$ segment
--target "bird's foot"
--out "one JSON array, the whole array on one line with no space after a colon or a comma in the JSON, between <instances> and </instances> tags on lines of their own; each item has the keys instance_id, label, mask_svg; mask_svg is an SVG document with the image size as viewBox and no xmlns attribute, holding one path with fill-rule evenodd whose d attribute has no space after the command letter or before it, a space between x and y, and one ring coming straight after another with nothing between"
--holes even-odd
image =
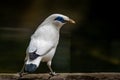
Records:
<instances>
[{"instance_id":1,"label":"bird's foot","mask_svg":"<svg viewBox=\"0 0 120 80\"><path fill-rule=\"evenodd\" d=\"M48 80L53 77L59 75L54 72L50 72L49 75L50 75L48 79Z\"/></svg>"},{"instance_id":2,"label":"bird's foot","mask_svg":"<svg viewBox=\"0 0 120 80\"><path fill-rule=\"evenodd\" d=\"M53 72L48 73L52 76L56 76L58 75L54 72Z\"/></svg>"},{"instance_id":3,"label":"bird's foot","mask_svg":"<svg viewBox=\"0 0 120 80\"><path fill-rule=\"evenodd\" d=\"M21 77L23 76L23 72L19 72L18 74L20 78Z\"/></svg>"},{"instance_id":4,"label":"bird's foot","mask_svg":"<svg viewBox=\"0 0 120 80\"><path fill-rule=\"evenodd\" d=\"M22 77L28 73L21 72L17 73L19 74L19 77Z\"/></svg>"}]
</instances>

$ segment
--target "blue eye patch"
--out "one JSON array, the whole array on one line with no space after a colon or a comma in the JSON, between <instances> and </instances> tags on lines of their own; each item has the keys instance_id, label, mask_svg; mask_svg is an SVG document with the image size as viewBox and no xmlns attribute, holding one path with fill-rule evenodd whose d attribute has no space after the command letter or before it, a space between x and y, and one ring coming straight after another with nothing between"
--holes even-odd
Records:
<instances>
[{"instance_id":1,"label":"blue eye patch","mask_svg":"<svg viewBox=\"0 0 120 80\"><path fill-rule=\"evenodd\" d=\"M59 16L56 18L54 19L63 23L67 22L63 19L64 18Z\"/></svg>"}]
</instances>

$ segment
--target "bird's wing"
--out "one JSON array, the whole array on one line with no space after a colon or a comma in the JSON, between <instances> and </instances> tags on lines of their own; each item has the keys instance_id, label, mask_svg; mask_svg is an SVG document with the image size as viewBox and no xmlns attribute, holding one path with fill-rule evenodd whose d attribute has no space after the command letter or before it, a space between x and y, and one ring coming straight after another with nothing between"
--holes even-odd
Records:
<instances>
[{"instance_id":1,"label":"bird's wing","mask_svg":"<svg viewBox=\"0 0 120 80\"><path fill-rule=\"evenodd\" d=\"M28 45L27 53L31 54L29 53L38 54L36 55L35 56L39 55L40 56L41 56L45 55L55 46L48 41L40 40L36 40L32 39L30 42L29 47Z\"/></svg>"}]
</instances>

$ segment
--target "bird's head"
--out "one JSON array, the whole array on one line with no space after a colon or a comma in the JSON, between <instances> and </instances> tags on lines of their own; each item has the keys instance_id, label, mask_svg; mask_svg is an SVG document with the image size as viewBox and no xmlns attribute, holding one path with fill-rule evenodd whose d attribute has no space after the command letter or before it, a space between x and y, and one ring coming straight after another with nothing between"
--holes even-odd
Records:
<instances>
[{"instance_id":1,"label":"bird's head","mask_svg":"<svg viewBox=\"0 0 120 80\"><path fill-rule=\"evenodd\" d=\"M73 23L75 23L75 21L64 15L60 14L53 14L49 16L45 21L53 24L59 27L61 27L68 22Z\"/></svg>"}]
</instances>

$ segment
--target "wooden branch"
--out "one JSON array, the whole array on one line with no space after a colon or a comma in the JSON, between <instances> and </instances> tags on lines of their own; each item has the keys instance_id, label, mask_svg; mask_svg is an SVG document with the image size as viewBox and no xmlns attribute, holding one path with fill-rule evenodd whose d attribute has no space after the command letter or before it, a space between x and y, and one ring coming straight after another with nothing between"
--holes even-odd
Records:
<instances>
[{"instance_id":1,"label":"wooden branch","mask_svg":"<svg viewBox=\"0 0 120 80\"><path fill-rule=\"evenodd\" d=\"M41 74L43 73L39 74L27 74L20 78L18 74L8 73L1 73L0 76L0 80L120 80L120 73L58 73L58 75L56 76L51 76L48 74Z\"/></svg>"}]
</instances>

